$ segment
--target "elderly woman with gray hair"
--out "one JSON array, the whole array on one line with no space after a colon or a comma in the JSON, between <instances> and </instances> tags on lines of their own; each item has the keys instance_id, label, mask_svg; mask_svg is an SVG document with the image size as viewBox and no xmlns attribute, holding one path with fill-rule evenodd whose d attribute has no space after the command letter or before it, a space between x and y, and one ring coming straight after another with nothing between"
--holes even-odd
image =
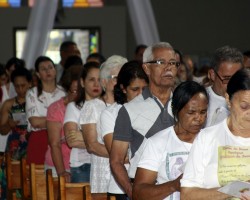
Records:
<instances>
[{"instance_id":1,"label":"elderly woman with gray hair","mask_svg":"<svg viewBox=\"0 0 250 200\"><path fill-rule=\"evenodd\" d=\"M108 160L109 155L102 139L100 129L100 116L102 111L108 106L114 103L114 96L113 91L116 84L118 74L123 64L127 62L127 59L123 57L117 55L113 55L106 60L101 66L100 77L101 84L105 93L100 97L87 102L84 108L81 112L80 117L80 122L83 136L87 150L91 155L91 168L90 177L91 193L93 193L93 197L98 200L98 194L94 194L97 193L107 193L107 188L110 176L109 159Z\"/></svg>"}]
</instances>

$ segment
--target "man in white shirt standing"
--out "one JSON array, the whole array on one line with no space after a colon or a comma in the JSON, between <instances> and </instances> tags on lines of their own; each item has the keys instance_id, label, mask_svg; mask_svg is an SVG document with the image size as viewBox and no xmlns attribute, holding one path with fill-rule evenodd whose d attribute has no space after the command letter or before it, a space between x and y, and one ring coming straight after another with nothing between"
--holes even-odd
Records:
<instances>
[{"instance_id":1,"label":"man in white shirt standing","mask_svg":"<svg viewBox=\"0 0 250 200\"><path fill-rule=\"evenodd\" d=\"M243 56L241 52L237 49L229 46L224 46L217 49L214 54L212 60L212 68L210 71L211 79L213 82L212 86L207 87L207 91L209 95L209 105L207 115L206 127L214 125L220 122L227 117L229 113L226 102L225 97L224 98L226 91L228 82L233 75L237 71L243 67Z\"/></svg>"}]
</instances>

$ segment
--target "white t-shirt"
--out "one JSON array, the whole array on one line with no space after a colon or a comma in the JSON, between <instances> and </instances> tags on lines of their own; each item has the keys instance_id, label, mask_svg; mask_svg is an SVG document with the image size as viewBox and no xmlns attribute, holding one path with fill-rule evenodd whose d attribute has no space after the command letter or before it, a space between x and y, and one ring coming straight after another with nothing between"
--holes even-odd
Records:
<instances>
[{"instance_id":1,"label":"white t-shirt","mask_svg":"<svg viewBox=\"0 0 250 200\"><path fill-rule=\"evenodd\" d=\"M106 193L108 188L108 183L110 178L110 174L109 159L104 157L96 156L95 154L91 154L91 166L90 177L91 193ZM84 107L81 111L80 118L80 123L81 125L86 124L96 124L97 138L98 142L102 144L104 144L103 140L102 139L100 127L100 116L102 111L106 108L106 104L101 100L97 98L86 102Z\"/></svg>"},{"instance_id":2,"label":"white t-shirt","mask_svg":"<svg viewBox=\"0 0 250 200\"><path fill-rule=\"evenodd\" d=\"M195 140L185 167L184 175L181 181L181 187L188 187L211 188L220 187L232 181L236 180L240 180L245 181L250 180L250 138L245 138L233 135L229 129L227 123L227 118L220 123L214 126L203 129L196 138Z\"/></svg>"},{"instance_id":3,"label":"white t-shirt","mask_svg":"<svg viewBox=\"0 0 250 200\"><path fill-rule=\"evenodd\" d=\"M44 91L42 91L42 93L38 98L37 96L38 90L37 92L37 87L34 87L28 90L26 94L26 108L25 106L26 111L27 119L34 116L39 117L46 117L47 115L47 110L50 105L51 104L56 101L60 99L65 96L65 93L61 86L57 86L54 92L50 93L48 93ZM42 129L40 128L36 128L32 127L28 119L28 132L29 131L37 131Z\"/></svg>"},{"instance_id":4,"label":"white t-shirt","mask_svg":"<svg viewBox=\"0 0 250 200\"><path fill-rule=\"evenodd\" d=\"M1 86L3 94L2 99L2 101L0 103L0 108L3 105L4 101L5 101L16 96L17 95L13 84L14 83L10 82L9 91L7 90L6 85ZM7 143L8 137L10 133L9 131L9 133L5 135L1 135L0 133L0 152L5 152Z\"/></svg>"},{"instance_id":5,"label":"white t-shirt","mask_svg":"<svg viewBox=\"0 0 250 200\"><path fill-rule=\"evenodd\" d=\"M122 106L123 105L115 103L105 109L101 114L101 120L100 118L101 128L101 133L103 139L105 135L106 135L114 132L115 122L119 111ZM110 179L108 187L108 191L109 193L118 194L124 194L124 192L119 185L118 185L113 176L111 172L111 174ZM125 164L126 169L128 169L129 164Z\"/></svg>"},{"instance_id":6,"label":"white t-shirt","mask_svg":"<svg viewBox=\"0 0 250 200\"><path fill-rule=\"evenodd\" d=\"M8 91L6 85L4 85L0 88L2 88L3 95L2 99L2 103L6 100L11 98L15 98L13 97L17 96L17 94L15 90L14 84L11 82L9 84L9 89Z\"/></svg>"},{"instance_id":7,"label":"white t-shirt","mask_svg":"<svg viewBox=\"0 0 250 200\"><path fill-rule=\"evenodd\" d=\"M70 167L78 167L84 165L82 164L90 163L90 154L88 153L86 149L74 148L72 148L70 156ZM79 122L80 118L80 114L81 110L77 108L75 102L72 102L67 105L64 120L64 124L68 122L73 122L77 124L80 131L80 126ZM82 110L84 106L86 102L85 102L82 108L81 108Z\"/></svg>"},{"instance_id":8,"label":"white t-shirt","mask_svg":"<svg viewBox=\"0 0 250 200\"><path fill-rule=\"evenodd\" d=\"M159 132L153 136L148 139L145 144L144 149L139 162L138 167L146 169L157 172L157 180L156 184L162 184L174 180L179 177L182 173L182 169L184 166L188 157L192 145L193 144L181 141L176 135L176 134L172 126ZM180 192L174 192L174 193L163 199L170 200L180 200Z\"/></svg>"},{"instance_id":9,"label":"white t-shirt","mask_svg":"<svg viewBox=\"0 0 250 200\"><path fill-rule=\"evenodd\" d=\"M206 88L209 95L209 102L207 114L207 118L205 127L207 127L218 124L220 122L226 118L228 116L229 112L225 98L216 94L213 90L211 86L210 86Z\"/></svg>"}]
</instances>

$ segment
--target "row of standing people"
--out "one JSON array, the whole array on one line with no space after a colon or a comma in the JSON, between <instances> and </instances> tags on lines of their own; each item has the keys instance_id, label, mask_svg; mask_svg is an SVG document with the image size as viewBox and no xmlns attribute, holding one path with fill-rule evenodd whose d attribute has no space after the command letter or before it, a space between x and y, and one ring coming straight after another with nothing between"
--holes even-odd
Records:
<instances>
[{"instance_id":1,"label":"row of standing people","mask_svg":"<svg viewBox=\"0 0 250 200\"><path fill-rule=\"evenodd\" d=\"M206 107L208 103L208 96L201 86L192 82L188 82L180 85L174 92L173 98L174 102L171 103L170 98L173 90L178 64L172 46L166 43L160 43L146 49L143 56L143 68L149 79L149 87L144 89L142 94L129 103L117 108L107 107L106 106L115 102L112 91L119 70L115 71L109 71L101 77L101 82L105 89L105 93L101 99L95 98L100 96L101 90L98 89L98 76L96 76L96 88L92 91L98 96L92 96L93 100L84 102L90 99L79 99L78 104L68 110L71 115L77 113L74 109L80 109L78 117L74 118L74 125L65 130L66 138L61 138L59 142L63 143L66 139L69 143L80 142L82 146L76 146L76 149L83 149L82 152L91 153L91 184L93 193L98 193L107 191L107 187L103 190L96 185L105 185L109 177L109 168L107 160L102 164L98 164L99 157L110 157L110 162L115 178L126 194L132 199L132 182L134 182L134 198L143 199L151 197L158 199L173 195L175 191L180 189L179 183L180 179L179 174L170 170L171 177L157 179L161 173L157 168L142 169L149 163L143 163L143 159L148 159L149 153L153 150L152 143L149 151L146 151L151 142L146 142L148 138L152 136L157 132L173 125L172 134L160 133L152 138L153 146L160 145L165 135L168 142L170 135L177 135L178 139L185 149L183 154L188 155L190 149L190 145L205 122L206 116ZM227 84L232 75L242 66L242 57L227 46L217 51L217 56L222 52L231 56L227 61L218 56L213 73L214 85L211 87L216 95L222 97L227 88ZM49 80L53 75L50 60L45 60L45 62L38 67L38 71L47 73L41 73L39 78L48 81L43 83L45 87L50 85ZM83 91L86 98L86 87L87 75L79 81L78 85L81 85L82 89L78 94ZM177 166L185 163L187 155L182 158L175 160L179 162L176 167L172 161L168 167L172 166L175 171ZM33 102L37 95L33 90L33 95L29 96L34 107L46 101ZM129 147L129 160L130 168L127 174L124 164L128 159L126 155ZM53 120L55 109L52 109L50 114L51 120L48 111L47 125ZM86 158L79 152L74 158L76 162ZM57 170L58 174L64 174L69 177L69 171L63 169ZM112 143L112 135L108 135L102 138L102 130L104 135L105 134L114 132L114 138ZM30 109L28 110L35 114L30 117L36 117L38 110ZM110 112L114 118L108 122L102 123L106 119L110 119ZM191 117L184 119L187 114L194 115L193 121ZM154 186L156 179L158 183L166 182L169 184L161 184ZM200 122L195 124L195 131L192 130L192 124L196 121ZM139 169L135 179L135 174L138 164L139 161ZM110 121L114 124L109 127L105 127ZM99 170L98 166L104 168L97 173L93 170ZM154 155L165 155L168 150L162 154L158 152ZM98 179L99 173L102 173L103 179ZM72 121L67 121L65 116L64 121L65 125ZM183 102L177 102L181 99L187 95ZM127 88L120 88L125 94ZM101 71L105 71L105 65L101 67ZM38 149L37 146L32 142L34 149ZM235 52L237 59L231 57ZM114 122L116 115L118 115L115 125ZM51 81L51 89L55 82ZM33 155L41 153L41 149ZM36 145L40 142L38 136ZM246 144L249 144L249 139L246 139ZM144 149L144 143L149 143ZM52 134L54 126L51 124ZM148 178L148 171L152 171ZM107 89L109 84L112 90ZM182 123L187 121L190 120L190 123ZM44 118L40 120L42 125ZM39 129L39 123L35 120ZM216 86L220 93L215 90ZM122 83L117 86L122 87ZM81 137L83 133L84 141ZM54 157L58 158L58 153ZM34 155L34 159L39 158ZM81 170L76 173L81 174ZM166 163L163 167L167 168ZM230 52L226 52L229 48ZM188 90L191 86L192 90ZM101 113L105 108L105 112ZM167 142L161 145L166 145ZM152 186L153 190L149 187Z\"/></svg>"},{"instance_id":2,"label":"row of standing people","mask_svg":"<svg viewBox=\"0 0 250 200\"><path fill-rule=\"evenodd\" d=\"M249 127L249 69L243 68L243 56L237 49L227 46L217 49L215 53L213 67L211 74L214 84L205 91L195 87L189 82L183 83L175 89L171 103L171 97L178 66L173 48L169 44L160 43L146 49L143 55L143 68L149 78L149 87L139 96L132 101L126 104L120 109L116 122L111 152L110 162L113 173L117 181L131 199L152 199L223 199L230 198L231 194L224 194L217 191L219 187L223 186L233 181L249 181L249 146L250 142ZM217 117L213 120L206 121L206 114L214 116L224 101L228 105L223 105L227 112L222 112L225 116ZM236 156L232 153L228 156L231 160L223 159L223 155L234 149L243 155L239 163L235 163ZM124 159L127 154L128 146L130 150L130 166L128 173L124 167ZM190 143L195 139L194 146L191 150L191 154L188 159ZM231 171L223 170L223 166L231 167L235 170ZM207 127L196 137L205 122ZM242 194L241 199L250 199L249 195ZM220 98L222 102L216 101L213 96ZM243 167L240 170L236 169L239 164ZM181 183L183 190L180 196ZM187 167L184 166L187 159ZM221 177L216 173L222 173ZM220 151L229 147L228 150ZM173 112L171 116L171 105ZM174 123L173 115L176 119Z\"/></svg>"}]
</instances>

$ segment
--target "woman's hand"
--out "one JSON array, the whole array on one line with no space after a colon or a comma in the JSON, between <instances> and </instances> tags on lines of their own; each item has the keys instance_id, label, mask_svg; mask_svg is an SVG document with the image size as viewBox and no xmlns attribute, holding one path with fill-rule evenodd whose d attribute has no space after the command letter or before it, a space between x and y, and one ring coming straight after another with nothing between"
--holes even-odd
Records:
<instances>
[{"instance_id":1,"label":"woman's hand","mask_svg":"<svg viewBox=\"0 0 250 200\"><path fill-rule=\"evenodd\" d=\"M72 143L76 142L77 141L83 141L83 137L81 132L76 130L70 130L67 135L66 137L67 141L67 142Z\"/></svg>"},{"instance_id":2,"label":"woman's hand","mask_svg":"<svg viewBox=\"0 0 250 200\"><path fill-rule=\"evenodd\" d=\"M250 200L250 196L244 193L242 193L240 197L241 200Z\"/></svg>"},{"instance_id":3,"label":"woman's hand","mask_svg":"<svg viewBox=\"0 0 250 200\"><path fill-rule=\"evenodd\" d=\"M8 120L8 124L12 130L14 128L18 125L19 121L14 121L13 119L9 118Z\"/></svg>"},{"instance_id":4,"label":"woman's hand","mask_svg":"<svg viewBox=\"0 0 250 200\"><path fill-rule=\"evenodd\" d=\"M59 175L65 177L65 181L68 182L72 181L71 180L71 174L69 172L65 171L62 172L57 175Z\"/></svg>"}]
</instances>

